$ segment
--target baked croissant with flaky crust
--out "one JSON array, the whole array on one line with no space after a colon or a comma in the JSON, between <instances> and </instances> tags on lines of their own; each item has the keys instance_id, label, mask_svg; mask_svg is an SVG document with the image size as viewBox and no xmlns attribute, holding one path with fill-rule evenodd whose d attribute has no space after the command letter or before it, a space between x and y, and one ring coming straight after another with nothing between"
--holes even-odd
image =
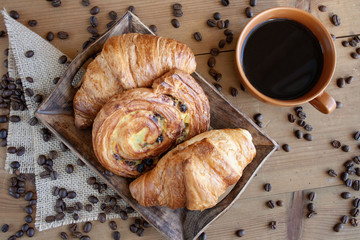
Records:
<instances>
[{"instance_id":1,"label":"baked croissant with flaky crust","mask_svg":"<svg viewBox=\"0 0 360 240\"><path fill-rule=\"evenodd\" d=\"M125 91L109 100L103 107L94 121L92 133L93 147L96 155L100 163L106 168L115 174L127 177L135 177L146 171L151 169L157 162L161 155L170 148L198 134L208 130L210 122L210 108L208 100L202 89L192 77L188 74L179 70L171 70L153 82L152 88L138 88Z\"/></svg>"},{"instance_id":2,"label":"baked croissant with flaky crust","mask_svg":"<svg viewBox=\"0 0 360 240\"><path fill-rule=\"evenodd\" d=\"M118 94L124 90L141 87L150 87L155 79L172 69L179 69L187 73L191 73L195 71L196 65L194 54L188 46L175 40L156 36L132 33L113 37L107 40L100 55L97 56L94 61L89 64L82 80L82 85L74 97L73 103L75 118L75 126L79 128L86 128L91 126L97 114L105 103L112 97Z\"/></svg>"},{"instance_id":3,"label":"baked croissant with flaky crust","mask_svg":"<svg viewBox=\"0 0 360 240\"><path fill-rule=\"evenodd\" d=\"M174 209L186 206L190 210L203 210L212 207L217 204L219 196L224 193L227 187L236 183L240 178L245 167L252 161L256 154L256 149L252 142L252 137L247 130L239 129L224 129L222 130L214 130L200 134L181 144L166 154L158 163L154 169L144 174L135 180L130 185L130 191L132 196L142 205L147 207L159 205L168 207Z\"/></svg>"}]
</instances>

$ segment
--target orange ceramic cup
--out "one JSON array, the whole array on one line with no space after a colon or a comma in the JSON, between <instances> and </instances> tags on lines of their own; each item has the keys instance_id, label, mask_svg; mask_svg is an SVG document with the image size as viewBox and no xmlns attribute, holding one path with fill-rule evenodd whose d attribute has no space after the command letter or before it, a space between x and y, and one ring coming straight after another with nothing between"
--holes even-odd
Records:
<instances>
[{"instance_id":1,"label":"orange ceramic cup","mask_svg":"<svg viewBox=\"0 0 360 240\"><path fill-rule=\"evenodd\" d=\"M322 23L314 16L302 10L296 8L282 7L265 10L253 18L245 27L242 31L238 40L236 50L236 61L242 83L247 90L254 96L263 102L281 106L293 106L302 104L308 102L323 113L330 114L336 107L336 101L324 90L330 82L334 72L336 64L336 52L333 40L330 34ZM270 19L279 19L279 18L292 20L302 24L310 30L317 38L322 48L324 59L322 73L316 85L308 92L304 95L298 98L289 100L282 100L271 98L263 94L254 87L247 78L243 69L241 59L241 54L246 38L256 26Z\"/></svg>"}]
</instances>

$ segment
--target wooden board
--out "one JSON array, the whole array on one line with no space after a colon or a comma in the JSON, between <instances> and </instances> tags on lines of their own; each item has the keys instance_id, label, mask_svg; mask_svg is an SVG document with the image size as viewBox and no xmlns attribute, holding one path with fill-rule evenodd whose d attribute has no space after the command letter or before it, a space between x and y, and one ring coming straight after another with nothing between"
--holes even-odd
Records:
<instances>
[{"instance_id":1,"label":"wooden board","mask_svg":"<svg viewBox=\"0 0 360 240\"><path fill-rule=\"evenodd\" d=\"M226 99L219 94L215 87L208 83L202 76L195 72L193 76L202 87L208 97L210 103L211 117L211 127L215 129L232 128L243 128L248 130L252 134L257 153L255 158L245 169L241 178L228 195L215 206L213 208L202 211L190 211L186 209L180 209L174 210L164 207L157 207L145 208L138 204L131 196L128 187L129 179L118 176L106 176L103 168L96 159L92 147L91 130L80 130L75 127L72 108L73 99L77 89L71 87L74 77L82 65L98 52L100 52L106 40L113 36L120 35L125 33L134 32L146 34L152 34L149 30L134 14L128 12L113 27L74 59L50 95L39 107L36 112L36 116L79 157L141 215L158 230L170 239L196 239L201 233L212 222L231 207L231 206L244 190L260 167L275 149L277 145L254 124L251 120L238 110L231 105Z\"/></svg>"},{"instance_id":2,"label":"wooden board","mask_svg":"<svg viewBox=\"0 0 360 240\"><path fill-rule=\"evenodd\" d=\"M212 224L206 231L208 239L236 239L234 231L241 228L247 230L244 239L297 239L288 237L288 231L297 227L290 224L290 208L302 209L303 206L293 206L295 191L316 191L318 198L316 202L318 215L310 220L301 215L296 217L302 223L300 230L302 240L327 239L357 240L360 230L347 225L341 233L334 233L331 229L342 214L347 214L350 207L350 201L340 199L339 194L346 190L338 178L329 178L325 172L330 168L341 171L343 162L355 155L360 155L357 144L352 137L353 130L360 129L360 113L358 108L360 80L360 61L352 60L349 53L355 49L341 47L341 41L349 38L345 37L335 40L338 57L334 79L351 74L355 77L353 84L342 89L336 88L336 81L332 81L327 90L338 100L344 104L343 108L337 110L329 116L321 114L305 103L304 108L308 116L307 121L315 127L313 133L315 140L311 143L296 139L293 134L293 129L297 129L296 125L289 124L286 116L288 112L292 112L292 108L281 108L261 103L246 93L240 91L239 82L235 73L232 51L235 47L235 42L225 47L226 52L222 53L216 58L217 64L215 68L224 75L220 83L223 87L223 93L230 102L250 116L260 111L264 116L264 130L281 144L289 143L292 149L290 153L278 151L266 162L247 188L230 210ZM102 9L98 16L101 32L105 29L104 25L109 21L107 11L114 10L120 14L131 4L136 7L136 13L147 25L156 24L158 28L157 34L176 38L190 45L196 53L201 54L197 58L198 67L197 71L214 83L207 74L208 70L207 63L210 47L214 47L223 36L221 30L209 28L203 23L216 11L220 12L224 19L231 19L231 28L235 33L235 40L248 19L243 14L244 8L248 6L248 0L239 1L231 0L231 7L222 7L218 0L210 1L201 0L197 1L185 0L178 1L184 5L184 16L180 19L181 29L173 29L170 23L172 16L171 6L173 2L137 0L130 1L106 0L91 0L91 6L97 5ZM0 5L8 10L16 9L21 15L19 21L25 24L29 19L36 19L40 24L32 29L43 37L49 31L67 30L71 35L68 40L56 39L51 43L73 58L81 51L81 44L90 36L87 32L90 7L81 7L80 0L72 1L63 1L63 6L57 9L49 7L49 3L43 0L33 0L31 6L28 0L1 0ZM339 37L360 33L360 21L356 21L359 13L359 0L342 1L338 0L258 0L258 6L254 8L255 14L265 9L277 6L289 6L309 9L312 14L321 19L331 32ZM24 221L25 214L23 210L25 202L21 200L13 200L7 193L9 175L3 169L5 158L5 149L0 147L0 218L0 224L9 223L13 231L17 230ZM108 223L102 224L95 220L90 235L92 239L112 239ZM116 220L123 239L140 239L129 231L129 226L134 220ZM44 240L57 238L61 231L68 232L67 226L36 233L36 239ZM347 153L332 149L328 142L335 138L351 146L351 152ZM269 199L286 201L284 208L267 209L264 204ZM164 239L157 231L152 228L146 229L144 237L149 240ZM342 21L341 27L334 27L327 18L331 12L338 13ZM198 30L206 37L200 44L192 38L193 31ZM0 39L0 63L6 58L1 52L7 47L7 39ZM278 230L272 231L266 225L271 220L277 220L279 224ZM263 185L266 181L272 183L274 189L269 193L264 192ZM239 90L239 97L233 98L228 89L233 86ZM321 4L327 5L329 9L328 13L320 13L316 7ZM10 231L5 234L0 233L0 239L6 239L11 235ZM360 196L357 192L350 190L354 196ZM0 66L0 72L5 74L5 69ZM0 20L0 29L4 29L2 20ZM0 124L1 129L7 124Z\"/></svg>"}]
</instances>

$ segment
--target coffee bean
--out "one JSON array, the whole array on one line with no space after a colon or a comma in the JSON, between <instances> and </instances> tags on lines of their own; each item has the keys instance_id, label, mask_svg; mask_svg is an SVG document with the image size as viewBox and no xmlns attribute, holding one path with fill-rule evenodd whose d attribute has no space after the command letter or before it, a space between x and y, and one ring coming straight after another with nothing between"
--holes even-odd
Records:
<instances>
[{"instance_id":1,"label":"coffee bean","mask_svg":"<svg viewBox=\"0 0 360 240\"><path fill-rule=\"evenodd\" d=\"M279 199L276 203L276 205L280 207L284 206L284 201L280 200Z\"/></svg>"},{"instance_id":2,"label":"coffee bean","mask_svg":"<svg viewBox=\"0 0 360 240\"><path fill-rule=\"evenodd\" d=\"M27 236L29 237L33 237L35 232L34 229L35 228L30 227L26 232Z\"/></svg>"},{"instance_id":3,"label":"coffee bean","mask_svg":"<svg viewBox=\"0 0 360 240\"><path fill-rule=\"evenodd\" d=\"M268 208L273 209L275 206L275 202L272 200L268 200L270 201L266 202L267 207L270 207Z\"/></svg>"},{"instance_id":4,"label":"coffee bean","mask_svg":"<svg viewBox=\"0 0 360 240\"><path fill-rule=\"evenodd\" d=\"M245 10L245 13L248 18L252 18L253 16L253 12L251 7L247 7Z\"/></svg>"},{"instance_id":5,"label":"coffee bean","mask_svg":"<svg viewBox=\"0 0 360 240\"><path fill-rule=\"evenodd\" d=\"M290 152L291 149L289 145L287 144L283 144L282 147L285 152Z\"/></svg>"},{"instance_id":6,"label":"coffee bean","mask_svg":"<svg viewBox=\"0 0 360 240\"><path fill-rule=\"evenodd\" d=\"M255 121L261 121L263 119L263 115L260 113L258 113L254 115L253 118Z\"/></svg>"},{"instance_id":7,"label":"coffee bean","mask_svg":"<svg viewBox=\"0 0 360 240\"><path fill-rule=\"evenodd\" d=\"M140 228L141 224L141 219L135 219L135 226L138 228Z\"/></svg>"},{"instance_id":8,"label":"coffee bean","mask_svg":"<svg viewBox=\"0 0 360 240\"><path fill-rule=\"evenodd\" d=\"M351 146L345 145L344 145L341 147L342 151L347 152L349 152L351 150L350 147Z\"/></svg>"},{"instance_id":9,"label":"coffee bean","mask_svg":"<svg viewBox=\"0 0 360 240\"><path fill-rule=\"evenodd\" d=\"M354 208L350 211L350 215L354 217L357 217L358 216L360 211L359 208Z\"/></svg>"},{"instance_id":10,"label":"coffee bean","mask_svg":"<svg viewBox=\"0 0 360 240\"><path fill-rule=\"evenodd\" d=\"M33 213L33 209L31 205L29 205L25 207L25 211L26 213L31 215Z\"/></svg>"},{"instance_id":11,"label":"coffee bean","mask_svg":"<svg viewBox=\"0 0 360 240\"><path fill-rule=\"evenodd\" d=\"M61 0L52 0L51 3L52 6L55 7L60 7L61 5Z\"/></svg>"},{"instance_id":12,"label":"coffee bean","mask_svg":"<svg viewBox=\"0 0 360 240\"><path fill-rule=\"evenodd\" d=\"M79 215L76 213L73 214L73 218L75 221L79 220Z\"/></svg>"},{"instance_id":13,"label":"coffee bean","mask_svg":"<svg viewBox=\"0 0 360 240\"><path fill-rule=\"evenodd\" d=\"M173 11L173 15L176 17L182 17L183 16L183 12L180 8L179 10L175 10Z\"/></svg>"},{"instance_id":14,"label":"coffee bean","mask_svg":"<svg viewBox=\"0 0 360 240\"><path fill-rule=\"evenodd\" d=\"M238 95L238 90L236 88L232 87L230 89L231 94L233 97L237 97Z\"/></svg>"},{"instance_id":15,"label":"coffee bean","mask_svg":"<svg viewBox=\"0 0 360 240\"><path fill-rule=\"evenodd\" d=\"M31 223L33 220L33 219L31 215L27 215L25 218L25 222L27 223Z\"/></svg>"},{"instance_id":16,"label":"coffee bean","mask_svg":"<svg viewBox=\"0 0 360 240\"><path fill-rule=\"evenodd\" d=\"M273 230L275 230L277 227L277 222L276 221L272 221L269 223L269 227Z\"/></svg>"},{"instance_id":17,"label":"coffee bean","mask_svg":"<svg viewBox=\"0 0 360 240\"><path fill-rule=\"evenodd\" d=\"M208 19L207 21L207 25L210 27L214 27L218 24L217 23L214 19Z\"/></svg>"},{"instance_id":18,"label":"coffee bean","mask_svg":"<svg viewBox=\"0 0 360 240\"><path fill-rule=\"evenodd\" d=\"M172 18L171 23L174 28L179 28L180 26L180 24L178 20L177 19L173 19Z\"/></svg>"},{"instance_id":19,"label":"coffee bean","mask_svg":"<svg viewBox=\"0 0 360 240\"><path fill-rule=\"evenodd\" d=\"M76 202L74 206L76 211L79 211L83 209L83 204L80 202Z\"/></svg>"},{"instance_id":20,"label":"coffee bean","mask_svg":"<svg viewBox=\"0 0 360 240\"><path fill-rule=\"evenodd\" d=\"M230 19L229 21L228 19L224 21L225 28L229 28L230 26Z\"/></svg>"},{"instance_id":21,"label":"coffee bean","mask_svg":"<svg viewBox=\"0 0 360 240\"><path fill-rule=\"evenodd\" d=\"M30 88L26 88L25 90L25 94L30 97L32 97L34 95L34 91Z\"/></svg>"},{"instance_id":22,"label":"coffee bean","mask_svg":"<svg viewBox=\"0 0 360 240\"><path fill-rule=\"evenodd\" d=\"M221 20L217 22L217 27L220 29L224 29L225 27L224 21L222 20Z\"/></svg>"},{"instance_id":23,"label":"coffee bean","mask_svg":"<svg viewBox=\"0 0 360 240\"><path fill-rule=\"evenodd\" d=\"M303 138L303 133L299 130L297 130L293 133L295 133L296 138L301 139Z\"/></svg>"},{"instance_id":24,"label":"coffee bean","mask_svg":"<svg viewBox=\"0 0 360 240\"><path fill-rule=\"evenodd\" d=\"M308 131L312 131L313 129L313 128L310 124L306 124L304 127L305 130Z\"/></svg>"},{"instance_id":25,"label":"coffee bean","mask_svg":"<svg viewBox=\"0 0 360 240\"><path fill-rule=\"evenodd\" d=\"M71 233L72 237L75 238L81 238L82 237L82 233L78 231L75 231Z\"/></svg>"},{"instance_id":26,"label":"coffee bean","mask_svg":"<svg viewBox=\"0 0 360 240\"><path fill-rule=\"evenodd\" d=\"M83 6L89 6L90 4L90 0L82 0L81 2Z\"/></svg>"},{"instance_id":27,"label":"coffee bean","mask_svg":"<svg viewBox=\"0 0 360 240\"><path fill-rule=\"evenodd\" d=\"M10 13L10 17L11 17L16 20L17 19L20 17L18 12L14 10L11 10Z\"/></svg>"},{"instance_id":28,"label":"coffee bean","mask_svg":"<svg viewBox=\"0 0 360 240\"><path fill-rule=\"evenodd\" d=\"M333 25L338 26L341 24L341 20L339 16L335 14L333 16L332 14L331 21L333 24Z\"/></svg>"},{"instance_id":29,"label":"coffee bean","mask_svg":"<svg viewBox=\"0 0 360 240\"><path fill-rule=\"evenodd\" d=\"M30 58L34 56L34 51L30 50L25 52L25 57Z\"/></svg>"},{"instance_id":30,"label":"coffee bean","mask_svg":"<svg viewBox=\"0 0 360 240\"><path fill-rule=\"evenodd\" d=\"M299 126L304 127L306 124L307 123L303 120L298 120L297 123Z\"/></svg>"},{"instance_id":31,"label":"coffee bean","mask_svg":"<svg viewBox=\"0 0 360 240\"><path fill-rule=\"evenodd\" d=\"M354 78L353 76L350 76L345 78L345 82L348 84L351 84ZM360 137L359 138L360 140Z\"/></svg>"},{"instance_id":32,"label":"coffee bean","mask_svg":"<svg viewBox=\"0 0 360 240\"><path fill-rule=\"evenodd\" d=\"M88 236L83 236L79 239L82 240L90 240L92 239Z\"/></svg>"},{"instance_id":33,"label":"coffee bean","mask_svg":"<svg viewBox=\"0 0 360 240\"><path fill-rule=\"evenodd\" d=\"M65 171L69 174L73 173L74 168L72 164L68 164L65 169Z\"/></svg>"},{"instance_id":34,"label":"coffee bean","mask_svg":"<svg viewBox=\"0 0 360 240\"><path fill-rule=\"evenodd\" d=\"M360 48L357 48L356 51L357 54L360 54Z\"/></svg>"},{"instance_id":35,"label":"coffee bean","mask_svg":"<svg viewBox=\"0 0 360 240\"><path fill-rule=\"evenodd\" d=\"M342 192L341 195L342 198L345 199L349 199L351 197L351 193L349 192Z\"/></svg>"},{"instance_id":36,"label":"coffee bean","mask_svg":"<svg viewBox=\"0 0 360 240\"><path fill-rule=\"evenodd\" d=\"M358 43L353 39L349 41L349 45L352 47L357 47L357 45Z\"/></svg>"},{"instance_id":37,"label":"coffee bean","mask_svg":"<svg viewBox=\"0 0 360 240\"><path fill-rule=\"evenodd\" d=\"M233 40L233 35L228 35L226 38L226 42L230 44Z\"/></svg>"},{"instance_id":38,"label":"coffee bean","mask_svg":"<svg viewBox=\"0 0 360 240\"><path fill-rule=\"evenodd\" d=\"M157 32L157 28L156 25L150 25L149 28L152 32L156 33Z\"/></svg>"},{"instance_id":39,"label":"coffee bean","mask_svg":"<svg viewBox=\"0 0 360 240\"><path fill-rule=\"evenodd\" d=\"M309 203L307 206L308 210L311 211L315 211L315 204L313 203Z\"/></svg>"},{"instance_id":40,"label":"coffee bean","mask_svg":"<svg viewBox=\"0 0 360 240\"><path fill-rule=\"evenodd\" d=\"M57 213L55 216L55 220L60 221L64 219L65 215L63 212L59 212L61 213Z\"/></svg>"},{"instance_id":41,"label":"coffee bean","mask_svg":"<svg viewBox=\"0 0 360 240\"><path fill-rule=\"evenodd\" d=\"M352 187L353 181L352 183L352 179L348 178L345 182L345 185L348 187Z\"/></svg>"},{"instance_id":42,"label":"coffee bean","mask_svg":"<svg viewBox=\"0 0 360 240\"><path fill-rule=\"evenodd\" d=\"M86 233L89 233L91 231L92 227L92 223L88 221L87 223L86 221L83 227L83 231Z\"/></svg>"},{"instance_id":43,"label":"coffee bean","mask_svg":"<svg viewBox=\"0 0 360 240\"><path fill-rule=\"evenodd\" d=\"M61 232L60 235L61 239L66 240L70 239L69 238L67 233L65 232Z\"/></svg>"},{"instance_id":44,"label":"coffee bean","mask_svg":"<svg viewBox=\"0 0 360 240\"><path fill-rule=\"evenodd\" d=\"M295 118L293 114L289 113L288 116L288 120L290 123L294 123L295 122Z\"/></svg>"},{"instance_id":45,"label":"coffee bean","mask_svg":"<svg viewBox=\"0 0 360 240\"><path fill-rule=\"evenodd\" d=\"M75 191L70 191L68 192L67 193L67 198L72 199L74 199L77 195Z\"/></svg>"},{"instance_id":46,"label":"coffee bean","mask_svg":"<svg viewBox=\"0 0 360 240\"><path fill-rule=\"evenodd\" d=\"M99 201L98 198L92 195L88 197L88 201L93 204L99 203L97 202Z\"/></svg>"},{"instance_id":47,"label":"coffee bean","mask_svg":"<svg viewBox=\"0 0 360 240\"><path fill-rule=\"evenodd\" d=\"M350 54L353 59L359 59L360 58L360 54L356 53L357 52L353 52Z\"/></svg>"},{"instance_id":48,"label":"coffee bean","mask_svg":"<svg viewBox=\"0 0 360 240\"><path fill-rule=\"evenodd\" d=\"M329 170L328 171L328 175L332 177L337 177L338 174L335 170L331 169Z\"/></svg>"},{"instance_id":49,"label":"coffee bean","mask_svg":"<svg viewBox=\"0 0 360 240\"><path fill-rule=\"evenodd\" d=\"M220 84L216 83L214 85L217 90L220 91L222 90L222 86Z\"/></svg>"},{"instance_id":50,"label":"coffee bean","mask_svg":"<svg viewBox=\"0 0 360 240\"><path fill-rule=\"evenodd\" d=\"M119 213L121 219L123 220L127 220L128 218L128 216L126 212L124 211L120 211L120 215Z\"/></svg>"},{"instance_id":51,"label":"coffee bean","mask_svg":"<svg viewBox=\"0 0 360 240\"><path fill-rule=\"evenodd\" d=\"M327 6L321 5L318 6L319 11L324 12L328 11L327 10Z\"/></svg>"},{"instance_id":52,"label":"coffee bean","mask_svg":"<svg viewBox=\"0 0 360 240\"><path fill-rule=\"evenodd\" d=\"M29 19L28 24L30 27L35 27L37 25L37 21L35 20L30 20Z\"/></svg>"},{"instance_id":53,"label":"coffee bean","mask_svg":"<svg viewBox=\"0 0 360 240\"><path fill-rule=\"evenodd\" d=\"M128 12L129 11L135 14L135 7L133 6L129 6L128 8Z\"/></svg>"},{"instance_id":54,"label":"coffee bean","mask_svg":"<svg viewBox=\"0 0 360 240\"><path fill-rule=\"evenodd\" d=\"M144 220L142 225L144 228L148 228L151 227L150 223L148 223L148 222Z\"/></svg>"},{"instance_id":55,"label":"coffee bean","mask_svg":"<svg viewBox=\"0 0 360 240\"><path fill-rule=\"evenodd\" d=\"M3 38L7 35L5 31L3 30L1 30L0 33L0 38Z\"/></svg>"},{"instance_id":56,"label":"coffee bean","mask_svg":"<svg viewBox=\"0 0 360 240\"><path fill-rule=\"evenodd\" d=\"M270 183L266 183L264 186L264 190L268 192L270 192L272 188L272 185Z\"/></svg>"},{"instance_id":57,"label":"coffee bean","mask_svg":"<svg viewBox=\"0 0 360 240\"><path fill-rule=\"evenodd\" d=\"M360 131L358 131L354 133L354 138L356 141L360 141Z\"/></svg>"},{"instance_id":58,"label":"coffee bean","mask_svg":"<svg viewBox=\"0 0 360 240\"><path fill-rule=\"evenodd\" d=\"M13 235L9 237L8 240L16 240L17 236L15 235Z\"/></svg>"},{"instance_id":59,"label":"coffee bean","mask_svg":"<svg viewBox=\"0 0 360 240\"><path fill-rule=\"evenodd\" d=\"M173 10L181 10L182 9L182 5L178 3L174 4L173 5Z\"/></svg>"},{"instance_id":60,"label":"coffee bean","mask_svg":"<svg viewBox=\"0 0 360 240\"><path fill-rule=\"evenodd\" d=\"M58 176L58 175L57 171L52 171L51 170L50 175L51 180L57 180Z\"/></svg>"},{"instance_id":61,"label":"coffee bean","mask_svg":"<svg viewBox=\"0 0 360 240\"><path fill-rule=\"evenodd\" d=\"M214 67L216 64L216 59L214 57L210 57L208 60L208 65L210 68L214 68Z\"/></svg>"},{"instance_id":62,"label":"coffee bean","mask_svg":"<svg viewBox=\"0 0 360 240\"><path fill-rule=\"evenodd\" d=\"M317 212L315 211L311 211L307 214L307 218L311 218L316 215L317 215Z\"/></svg>"},{"instance_id":63,"label":"coffee bean","mask_svg":"<svg viewBox=\"0 0 360 240\"><path fill-rule=\"evenodd\" d=\"M215 81L218 82L222 79L222 74L221 73L217 73L215 77L214 78Z\"/></svg>"},{"instance_id":64,"label":"coffee bean","mask_svg":"<svg viewBox=\"0 0 360 240\"><path fill-rule=\"evenodd\" d=\"M109 226L112 230L116 230L117 229L117 225L115 221L110 221Z\"/></svg>"},{"instance_id":65,"label":"coffee bean","mask_svg":"<svg viewBox=\"0 0 360 240\"><path fill-rule=\"evenodd\" d=\"M81 159L77 159L77 165L81 166L85 166L85 164Z\"/></svg>"},{"instance_id":66,"label":"coffee bean","mask_svg":"<svg viewBox=\"0 0 360 240\"><path fill-rule=\"evenodd\" d=\"M316 193L315 192L311 192L308 194L308 198L310 201L314 201L316 198Z\"/></svg>"},{"instance_id":67,"label":"coffee bean","mask_svg":"<svg viewBox=\"0 0 360 240\"><path fill-rule=\"evenodd\" d=\"M39 174L40 178L44 178L42 179L46 178L49 178L50 176L50 172L48 171L44 171Z\"/></svg>"},{"instance_id":68,"label":"coffee bean","mask_svg":"<svg viewBox=\"0 0 360 240\"><path fill-rule=\"evenodd\" d=\"M360 189L360 184L359 180L355 180L354 179L353 184L352 186L355 191L359 191Z\"/></svg>"},{"instance_id":69,"label":"coffee bean","mask_svg":"<svg viewBox=\"0 0 360 240\"><path fill-rule=\"evenodd\" d=\"M338 78L337 81L337 85L340 89L341 88L345 87L345 82L344 78Z\"/></svg>"},{"instance_id":70,"label":"coffee bean","mask_svg":"<svg viewBox=\"0 0 360 240\"><path fill-rule=\"evenodd\" d=\"M343 228L343 224L341 223L337 223L333 228L334 231L336 232L340 232Z\"/></svg>"},{"instance_id":71,"label":"coffee bean","mask_svg":"<svg viewBox=\"0 0 360 240\"><path fill-rule=\"evenodd\" d=\"M313 141L313 136L310 134L306 133L305 135L304 133L304 139L308 141Z\"/></svg>"},{"instance_id":72,"label":"coffee bean","mask_svg":"<svg viewBox=\"0 0 360 240\"><path fill-rule=\"evenodd\" d=\"M223 39L219 41L218 47L220 48L224 48L225 44L226 44L226 40Z\"/></svg>"},{"instance_id":73,"label":"coffee bean","mask_svg":"<svg viewBox=\"0 0 360 240\"><path fill-rule=\"evenodd\" d=\"M99 13L100 12L100 8L98 6L94 6L94 7L90 9L90 13L91 15L95 15Z\"/></svg>"},{"instance_id":74,"label":"coffee bean","mask_svg":"<svg viewBox=\"0 0 360 240\"><path fill-rule=\"evenodd\" d=\"M54 33L50 31L50 32L47 33L46 38L50 43L54 38Z\"/></svg>"},{"instance_id":75,"label":"coffee bean","mask_svg":"<svg viewBox=\"0 0 360 240\"><path fill-rule=\"evenodd\" d=\"M101 222L99 223L104 223L106 221L106 217L105 213L99 213L98 218L98 220Z\"/></svg>"},{"instance_id":76,"label":"coffee bean","mask_svg":"<svg viewBox=\"0 0 360 240\"><path fill-rule=\"evenodd\" d=\"M350 220L350 224L354 227L357 227L359 225L359 221L355 218L351 218Z\"/></svg>"},{"instance_id":77,"label":"coffee bean","mask_svg":"<svg viewBox=\"0 0 360 240\"><path fill-rule=\"evenodd\" d=\"M343 224L347 224L349 221L349 217L345 215L341 217L341 221Z\"/></svg>"},{"instance_id":78,"label":"coffee bean","mask_svg":"<svg viewBox=\"0 0 360 240\"><path fill-rule=\"evenodd\" d=\"M8 120L7 116L1 115L0 118L0 123L6 123Z\"/></svg>"},{"instance_id":79,"label":"coffee bean","mask_svg":"<svg viewBox=\"0 0 360 240\"><path fill-rule=\"evenodd\" d=\"M139 227L137 233L136 231L137 236L142 237L144 233L145 230L144 229L140 227L140 229ZM207 239L205 238L207 237L203 238L203 239Z\"/></svg>"},{"instance_id":80,"label":"coffee bean","mask_svg":"<svg viewBox=\"0 0 360 240\"><path fill-rule=\"evenodd\" d=\"M92 210L92 205L91 204L87 204L85 205L85 209L87 212L91 212Z\"/></svg>"},{"instance_id":81,"label":"coffee bean","mask_svg":"<svg viewBox=\"0 0 360 240\"><path fill-rule=\"evenodd\" d=\"M354 162L351 160L349 160L345 162L344 165L346 169L348 169L354 167Z\"/></svg>"},{"instance_id":82,"label":"coffee bean","mask_svg":"<svg viewBox=\"0 0 360 240\"><path fill-rule=\"evenodd\" d=\"M29 225L26 223L22 225L21 229L24 233L25 232L29 229Z\"/></svg>"},{"instance_id":83,"label":"coffee bean","mask_svg":"<svg viewBox=\"0 0 360 240\"><path fill-rule=\"evenodd\" d=\"M341 146L341 145L340 141L336 140L333 140L331 143L331 145L335 148L340 148Z\"/></svg>"},{"instance_id":84,"label":"coffee bean","mask_svg":"<svg viewBox=\"0 0 360 240\"><path fill-rule=\"evenodd\" d=\"M114 231L112 235L114 240L120 240L121 236L119 231Z\"/></svg>"},{"instance_id":85,"label":"coffee bean","mask_svg":"<svg viewBox=\"0 0 360 240\"><path fill-rule=\"evenodd\" d=\"M349 46L349 42L347 41L342 41L342 46L347 47Z\"/></svg>"},{"instance_id":86,"label":"coffee bean","mask_svg":"<svg viewBox=\"0 0 360 240\"><path fill-rule=\"evenodd\" d=\"M9 225L8 224L4 224L1 229L1 231L5 233L6 232L9 230Z\"/></svg>"},{"instance_id":87,"label":"coffee bean","mask_svg":"<svg viewBox=\"0 0 360 240\"><path fill-rule=\"evenodd\" d=\"M68 227L70 232L76 232L78 229L78 225L75 223L73 223L68 226L70 227Z\"/></svg>"},{"instance_id":88,"label":"coffee bean","mask_svg":"<svg viewBox=\"0 0 360 240\"><path fill-rule=\"evenodd\" d=\"M264 124L263 126L263 123L259 121L255 121L256 124L261 128L263 128Z\"/></svg>"},{"instance_id":89,"label":"coffee bean","mask_svg":"<svg viewBox=\"0 0 360 240\"><path fill-rule=\"evenodd\" d=\"M15 147L8 147L7 152L10 154L15 154L17 150ZM18 163L13 163L16 164Z\"/></svg>"},{"instance_id":90,"label":"coffee bean","mask_svg":"<svg viewBox=\"0 0 360 240\"><path fill-rule=\"evenodd\" d=\"M68 33L64 31L61 31L57 33L57 35L60 39L64 40L69 38L69 34Z\"/></svg>"},{"instance_id":91,"label":"coffee bean","mask_svg":"<svg viewBox=\"0 0 360 240\"><path fill-rule=\"evenodd\" d=\"M202 36L200 32L195 32L194 35L193 34L195 40L198 41L202 41Z\"/></svg>"}]
</instances>

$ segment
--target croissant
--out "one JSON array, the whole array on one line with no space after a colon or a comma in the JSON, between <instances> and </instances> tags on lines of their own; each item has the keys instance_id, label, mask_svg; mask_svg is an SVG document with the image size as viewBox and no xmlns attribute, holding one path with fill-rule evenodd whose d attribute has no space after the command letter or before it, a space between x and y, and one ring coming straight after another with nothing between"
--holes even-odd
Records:
<instances>
[{"instance_id":1,"label":"croissant","mask_svg":"<svg viewBox=\"0 0 360 240\"><path fill-rule=\"evenodd\" d=\"M188 46L175 40L156 36L132 33L113 37L107 40L100 55L97 56L89 65L83 77L82 85L76 94L73 101L75 120L75 126L79 128L86 128L91 126L97 114L105 103L112 97L118 94L124 90L141 87L150 87L155 79L172 69L179 69L187 73L191 73L195 71L196 65L194 54Z\"/></svg>"},{"instance_id":2,"label":"croissant","mask_svg":"<svg viewBox=\"0 0 360 240\"><path fill-rule=\"evenodd\" d=\"M202 89L190 75L179 70L174 69L154 81L152 88L138 88L125 91L109 100L103 107L94 121L92 133L93 147L96 155L100 163L106 168L115 174L127 177L135 177L144 172L151 169L157 162L160 155L173 146L207 130L210 122L210 108L208 100Z\"/></svg>"},{"instance_id":3,"label":"croissant","mask_svg":"<svg viewBox=\"0 0 360 240\"><path fill-rule=\"evenodd\" d=\"M222 130L214 130L200 134L181 144L167 153L158 163L154 169L144 174L132 182L129 187L132 196L142 205L148 207L157 205L164 206L174 209L186 206L190 210L203 210L212 207L217 204L218 198L231 185L235 184L240 178L244 169L253 159L256 153L256 149L252 142L252 137L247 130L239 129L224 129Z\"/></svg>"}]
</instances>

